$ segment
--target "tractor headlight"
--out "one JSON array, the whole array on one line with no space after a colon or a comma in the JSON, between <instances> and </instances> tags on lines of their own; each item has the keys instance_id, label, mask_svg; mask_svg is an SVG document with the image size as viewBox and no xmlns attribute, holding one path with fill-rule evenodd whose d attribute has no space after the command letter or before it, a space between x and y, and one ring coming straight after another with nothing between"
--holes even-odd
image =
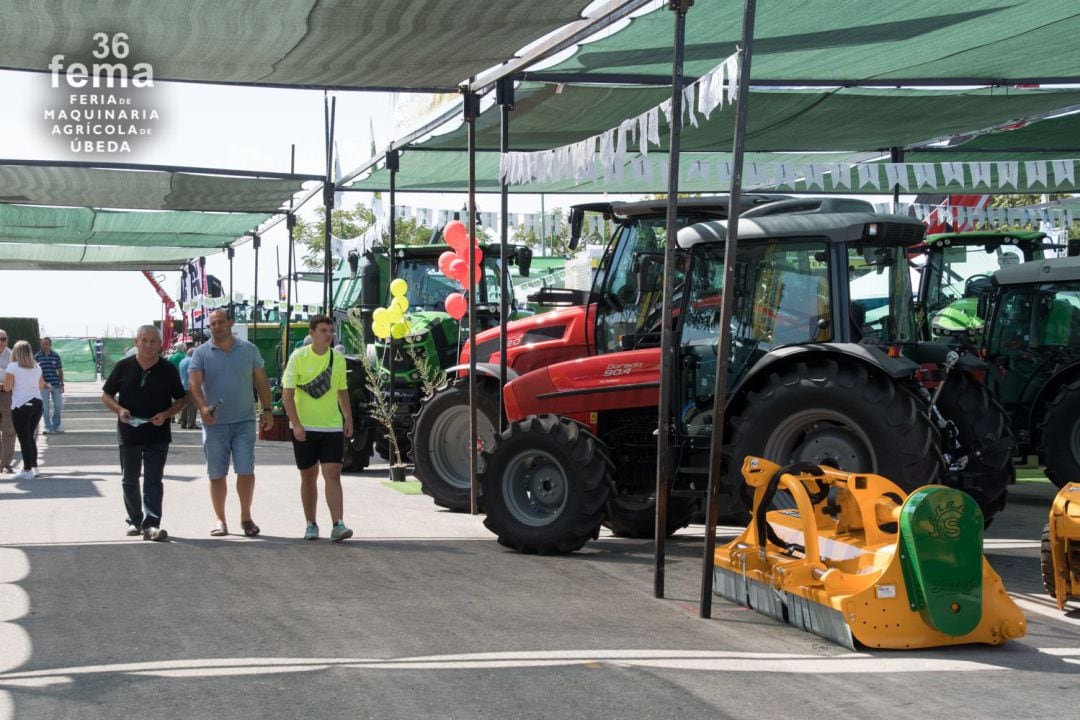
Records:
<instances>
[{"instance_id":1,"label":"tractor headlight","mask_svg":"<svg viewBox=\"0 0 1080 720\"><path fill-rule=\"evenodd\" d=\"M414 344L421 342L424 338L424 334L418 334L414 335L409 335L405 337L406 342Z\"/></svg>"}]
</instances>

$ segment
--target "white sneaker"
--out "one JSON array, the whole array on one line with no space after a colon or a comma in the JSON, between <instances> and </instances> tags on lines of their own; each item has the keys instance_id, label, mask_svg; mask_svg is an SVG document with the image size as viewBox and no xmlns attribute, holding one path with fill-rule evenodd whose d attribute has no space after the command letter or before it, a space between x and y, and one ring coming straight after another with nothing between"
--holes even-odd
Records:
<instances>
[{"instance_id":1,"label":"white sneaker","mask_svg":"<svg viewBox=\"0 0 1080 720\"><path fill-rule=\"evenodd\" d=\"M36 478L39 474L38 468L36 467L35 467L30 470L31 474L32 472L32 477Z\"/></svg>"},{"instance_id":2,"label":"white sneaker","mask_svg":"<svg viewBox=\"0 0 1080 720\"><path fill-rule=\"evenodd\" d=\"M13 476L13 479L17 481L33 479L34 476L32 470L21 470Z\"/></svg>"}]
</instances>

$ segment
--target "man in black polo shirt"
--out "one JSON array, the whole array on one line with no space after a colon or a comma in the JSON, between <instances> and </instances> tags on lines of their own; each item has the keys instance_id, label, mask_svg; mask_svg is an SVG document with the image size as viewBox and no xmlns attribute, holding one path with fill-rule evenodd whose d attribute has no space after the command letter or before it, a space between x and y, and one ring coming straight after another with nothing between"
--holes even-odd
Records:
<instances>
[{"instance_id":1,"label":"man in black polo shirt","mask_svg":"<svg viewBox=\"0 0 1080 720\"><path fill-rule=\"evenodd\" d=\"M180 412L185 403L186 394L176 367L161 357L162 338L159 330L153 325L144 325L138 328L136 339L137 353L116 363L103 388L102 402L118 416L118 434L124 496L129 536L142 534L144 540L160 541L167 539L167 532L161 526L164 468L171 440L170 419ZM144 477L141 497L139 483L140 471Z\"/></svg>"}]
</instances>

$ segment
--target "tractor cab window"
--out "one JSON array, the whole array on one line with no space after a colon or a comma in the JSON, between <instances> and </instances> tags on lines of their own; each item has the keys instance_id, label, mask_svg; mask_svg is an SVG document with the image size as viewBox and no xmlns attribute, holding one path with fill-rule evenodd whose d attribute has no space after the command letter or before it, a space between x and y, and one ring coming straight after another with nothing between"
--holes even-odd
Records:
<instances>
[{"instance_id":1,"label":"tractor cab window","mask_svg":"<svg viewBox=\"0 0 1080 720\"><path fill-rule=\"evenodd\" d=\"M801 238L740 243L734 277L729 380L732 384L757 361L772 349L784 345L827 341L832 337L828 275L827 248L825 241ZM721 297L724 278L724 249L722 245L708 245L693 253L688 275L689 299L682 307L680 379L682 411L680 417L683 431L689 435L711 434L711 418L722 307Z\"/></svg>"},{"instance_id":2,"label":"tractor cab window","mask_svg":"<svg viewBox=\"0 0 1080 720\"><path fill-rule=\"evenodd\" d=\"M968 305L976 307L980 291L986 288L993 273L1004 267L1024 262L1024 252L1015 245L1001 244L994 246L975 245L971 246L960 245L932 248L927 259L927 270L930 274L924 300L928 314L932 315L959 301L968 301L959 304L965 311ZM1035 251L1038 257L1042 257L1042 251Z\"/></svg>"},{"instance_id":3,"label":"tractor cab window","mask_svg":"<svg viewBox=\"0 0 1080 720\"><path fill-rule=\"evenodd\" d=\"M662 300L666 222L663 217L629 222L621 227L602 261L594 284L597 318L596 342L598 352L602 353L639 347L660 331L660 311ZM676 293L682 276L676 276Z\"/></svg>"},{"instance_id":4,"label":"tractor cab window","mask_svg":"<svg viewBox=\"0 0 1080 720\"><path fill-rule=\"evenodd\" d=\"M398 261L394 277L404 279L407 283L410 306L412 310L445 311L444 302L449 293L462 292L462 288L458 283L442 274L437 267L437 258L403 258ZM493 257L483 259L483 270L484 276L480 284L480 303L499 303L497 260Z\"/></svg>"},{"instance_id":5,"label":"tractor cab window","mask_svg":"<svg viewBox=\"0 0 1080 720\"><path fill-rule=\"evenodd\" d=\"M1006 407L1029 400L1051 375L1057 365L1080 354L1080 282L1061 283L1018 287L1004 291L999 299L988 345L992 361L999 371L990 377L998 395Z\"/></svg>"},{"instance_id":6,"label":"tractor cab window","mask_svg":"<svg viewBox=\"0 0 1080 720\"><path fill-rule=\"evenodd\" d=\"M911 277L911 269L907 259L906 248L902 246L866 243L851 244L848 249L848 275L850 298L850 321L855 338L870 342L891 343L914 342L917 338L917 326Z\"/></svg>"}]
</instances>

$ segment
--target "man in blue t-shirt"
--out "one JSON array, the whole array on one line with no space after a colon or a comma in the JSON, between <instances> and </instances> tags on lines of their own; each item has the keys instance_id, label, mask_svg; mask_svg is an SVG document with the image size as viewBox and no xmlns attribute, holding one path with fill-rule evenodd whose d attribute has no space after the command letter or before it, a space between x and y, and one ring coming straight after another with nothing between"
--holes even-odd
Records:
<instances>
[{"instance_id":1,"label":"man in blue t-shirt","mask_svg":"<svg viewBox=\"0 0 1080 720\"><path fill-rule=\"evenodd\" d=\"M241 507L241 527L246 536L257 536L261 530L251 519L251 507L255 482L254 467L254 449L256 438L255 407L252 388L257 390L262 407L261 424L266 431L273 426L270 389L262 358L256 346L231 334L233 322L225 309L214 310L209 319L212 340L199 346L192 355L188 370L189 392L199 411L203 424L203 444L210 485L211 499L217 523L211 531L212 536L228 535L225 517L227 490L226 479L231 462L237 477L236 488Z\"/></svg>"},{"instance_id":2,"label":"man in blue t-shirt","mask_svg":"<svg viewBox=\"0 0 1080 720\"><path fill-rule=\"evenodd\" d=\"M34 359L41 368L45 387L42 392L44 428L44 433L64 433L61 424L62 394L64 390L64 384L62 362L60 356L52 350L51 337L42 337L40 343L40 351L35 354Z\"/></svg>"}]
</instances>

